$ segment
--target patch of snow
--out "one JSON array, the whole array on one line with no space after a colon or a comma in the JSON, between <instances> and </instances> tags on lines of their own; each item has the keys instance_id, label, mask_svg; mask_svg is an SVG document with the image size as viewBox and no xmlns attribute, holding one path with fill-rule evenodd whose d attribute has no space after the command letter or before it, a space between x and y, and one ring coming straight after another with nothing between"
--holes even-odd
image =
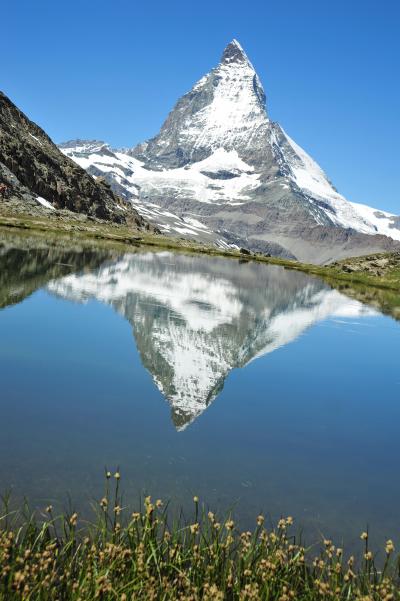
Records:
<instances>
[{"instance_id":1,"label":"patch of snow","mask_svg":"<svg viewBox=\"0 0 400 601\"><path fill-rule=\"evenodd\" d=\"M314 199L320 200L333 210L325 209L323 204L318 205L333 223L340 226L353 229L359 232L372 235L381 234L400 240L400 229L391 228L390 224L395 216L392 214L377 210L366 205L351 202L337 192L321 168L311 157L280 128L283 135L291 150L289 153L284 144L280 145L278 139L272 134L273 142L279 145L281 153L284 157L285 164L290 170L290 177L300 189L309 195L311 204ZM377 217L376 213L381 213L382 218Z\"/></svg>"},{"instance_id":2,"label":"patch of snow","mask_svg":"<svg viewBox=\"0 0 400 601\"><path fill-rule=\"evenodd\" d=\"M400 240L400 231L399 227L392 227L397 216L391 213L370 207L366 205L352 202L350 203L357 213L361 215L361 217L370 223L376 228L375 233L388 236L396 240Z\"/></svg>"},{"instance_id":3,"label":"patch of snow","mask_svg":"<svg viewBox=\"0 0 400 601\"><path fill-rule=\"evenodd\" d=\"M31 137L37 142L41 145L42 145L42 142L35 136L29 132L28 132L30 137Z\"/></svg>"},{"instance_id":4,"label":"patch of snow","mask_svg":"<svg viewBox=\"0 0 400 601\"><path fill-rule=\"evenodd\" d=\"M50 202L43 198L44 197L37 196L36 200L43 206L49 209L54 210L55 210L55 208Z\"/></svg>"}]
</instances>

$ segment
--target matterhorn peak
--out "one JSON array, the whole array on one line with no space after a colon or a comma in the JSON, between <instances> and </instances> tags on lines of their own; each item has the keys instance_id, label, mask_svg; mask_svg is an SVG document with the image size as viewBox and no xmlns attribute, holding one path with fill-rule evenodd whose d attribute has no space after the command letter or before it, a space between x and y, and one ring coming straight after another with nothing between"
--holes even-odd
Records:
<instances>
[{"instance_id":1,"label":"matterhorn peak","mask_svg":"<svg viewBox=\"0 0 400 601\"><path fill-rule=\"evenodd\" d=\"M230 63L234 62L236 63L243 62L250 63L247 56L239 42L235 38L225 47L221 60L222 63Z\"/></svg>"},{"instance_id":2,"label":"matterhorn peak","mask_svg":"<svg viewBox=\"0 0 400 601\"><path fill-rule=\"evenodd\" d=\"M317 163L285 133L278 123L270 121L267 111L265 92L256 71L239 42L234 38L224 49L220 62L179 99L165 121L158 135L128 151L128 156L117 152L107 157L108 150L102 143L79 141L62 150L95 176L103 174L112 182L116 192L131 200L142 214L169 235L175 233L208 243L212 240L221 246L230 244L305 262L329 262L352 254L387 251L400 237L400 219L395 215L350 202L338 193Z\"/></svg>"}]
</instances>

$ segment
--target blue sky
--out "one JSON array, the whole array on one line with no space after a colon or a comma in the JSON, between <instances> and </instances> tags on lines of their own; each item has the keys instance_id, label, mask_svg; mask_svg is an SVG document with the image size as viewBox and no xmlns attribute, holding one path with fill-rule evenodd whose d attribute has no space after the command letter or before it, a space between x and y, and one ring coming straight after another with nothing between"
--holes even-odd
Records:
<instances>
[{"instance_id":1,"label":"blue sky","mask_svg":"<svg viewBox=\"0 0 400 601\"><path fill-rule=\"evenodd\" d=\"M396 0L359 0L326 2L322 0L263 0L231 1L205 0L201 2L105 0L3 0L1 12L2 29L0 37L0 88L31 118L43 127L57 143L74 137L103 139L115 146L130 146L155 134L178 97L190 89L194 82L217 63L225 45L234 37L239 40L257 69L266 90L269 115L319 162L338 189L350 199L400 213L399 155L400 123L399 115L400 101L400 3Z\"/></svg>"}]
</instances>

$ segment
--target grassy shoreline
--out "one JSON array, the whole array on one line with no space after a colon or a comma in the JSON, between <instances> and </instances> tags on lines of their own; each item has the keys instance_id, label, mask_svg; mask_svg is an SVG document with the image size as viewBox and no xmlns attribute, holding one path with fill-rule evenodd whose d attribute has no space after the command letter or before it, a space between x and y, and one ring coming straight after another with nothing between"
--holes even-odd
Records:
<instances>
[{"instance_id":1,"label":"grassy shoreline","mask_svg":"<svg viewBox=\"0 0 400 601\"><path fill-rule=\"evenodd\" d=\"M378 270L370 267L380 262L391 259L393 255L386 253L380 253L365 257L357 257L326 266L322 266L267 256L257 253L244 254L235 250L224 250L187 240L141 231L133 232L130 227L95 220L91 221L81 216L68 216L68 218L37 217L30 215L0 213L0 227L3 231L44 235L54 238L92 243L99 246L129 251L144 247L193 253L267 263L317 276L331 284L340 283L360 285L385 290L400 292L400 258L394 262L389 260L389 265Z\"/></svg>"},{"instance_id":2,"label":"grassy shoreline","mask_svg":"<svg viewBox=\"0 0 400 601\"><path fill-rule=\"evenodd\" d=\"M392 540L386 542L382 565L377 567L374 555L370 550L368 532L361 533L359 556L346 557L343 549L336 547L331 540L323 540L319 546L305 548L292 532L292 517L281 518L275 526L266 528L262 514L255 518L253 531L240 531L229 514L221 520L213 513L204 509L197 497L193 497L193 511L190 519L170 522L168 506L147 496L137 509L123 505L120 487L120 474L106 472L104 497L93 505L95 518L93 522L83 521L75 511L56 517L50 505L39 514L33 514L25 507L15 512L9 510L7 496L0 511L0 599L32 601L79 600L166 600L196 601L251 600L302 601L325 600L394 601L400 599L399 563Z\"/></svg>"}]
</instances>

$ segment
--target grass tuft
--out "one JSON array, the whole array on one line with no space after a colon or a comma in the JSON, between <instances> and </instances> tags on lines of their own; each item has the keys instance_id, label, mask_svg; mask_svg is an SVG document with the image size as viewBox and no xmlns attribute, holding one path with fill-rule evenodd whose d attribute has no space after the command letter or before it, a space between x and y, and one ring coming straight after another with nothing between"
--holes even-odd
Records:
<instances>
[{"instance_id":1,"label":"grass tuft","mask_svg":"<svg viewBox=\"0 0 400 601\"><path fill-rule=\"evenodd\" d=\"M360 534L360 556L345 558L343 551L327 539L313 549L304 547L291 532L293 521L291 517L281 518L274 528L265 528L264 515L257 516L252 532L240 532L230 515L221 520L212 512L207 512L195 496L193 500L193 516L189 522L180 519L170 524L168 506L148 496L134 512L122 503L120 472L106 472L104 496L94 504L95 519L91 522L83 521L76 512L55 516L51 505L40 515L30 513L26 504L17 512L11 512L9 496L3 497L0 518L0 600L52 600L144 600L219 601L226 600L325 600L394 601L400 599L399 579L399 560L394 557L394 546L391 540L386 541L383 566L378 569L368 543L368 531Z\"/></svg>"}]
</instances>

